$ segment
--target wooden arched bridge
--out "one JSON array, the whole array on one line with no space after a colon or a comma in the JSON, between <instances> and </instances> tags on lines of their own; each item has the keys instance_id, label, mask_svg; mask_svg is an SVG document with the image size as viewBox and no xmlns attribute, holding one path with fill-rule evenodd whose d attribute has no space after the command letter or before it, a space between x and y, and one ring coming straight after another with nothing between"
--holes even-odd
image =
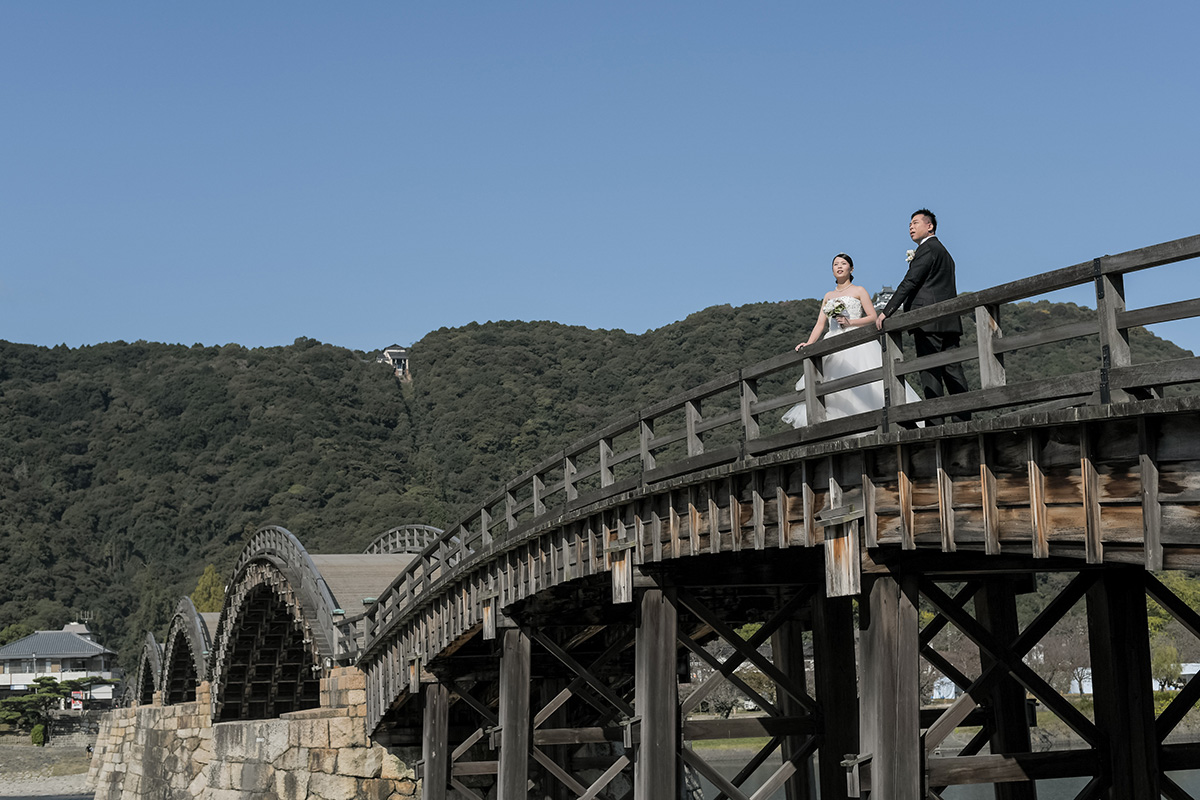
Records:
<instances>
[{"instance_id":1,"label":"wooden arched bridge","mask_svg":"<svg viewBox=\"0 0 1200 800\"><path fill-rule=\"evenodd\" d=\"M1060 269L888 319L879 370L822 382L822 357L875 339L874 329L851 332L737 371L615 421L512 481L446 531L414 525L388 532L363 555L312 556L282 528L263 528L245 548L216 624L182 602L162 653L149 638L135 691L186 700L188 687L208 679L217 720L260 719L314 706L320 677L335 666L356 666L367 675L366 725L376 741L391 747L420 747L424 798L695 798L697 776L729 798L808 797L937 798L951 785L990 783L997 799L1035 798L1039 781L1073 777L1076 798L1189 798L1181 771L1200 768L1200 742L1193 740L1200 678L1155 705L1146 600L1154 601L1197 637L1200 615L1155 576L1162 570L1200 570L1200 371L1198 357L1139 364L1130 349L1130 329L1200 315L1200 298L1126 309L1125 277L1149 269L1160 283L1200 254L1199 235ZM1044 672L1047 636L1073 615L1087 622L1079 637L1090 650L1091 705L1069 701ZM1006 335L1001 307L1079 285L1095 288L1092 317ZM974 319L975 346L919 359L902 358L902 336L935 318L958 315ZM1095 359L1071 373L1009 383L1005 369L1042 347L1080 337L1094 345ZM906 405L900 382L916 371L955 362L978 366L978 390ZM825 401L835 392L878 380L888 389L886 408L850 417L830 418ZM700 742L734 738L766 743L733 776L711 765ZM728 718L697 713L730 685L762 711ZM953 700L933 706L921 678L929 672L956 686ZM778 416L796 402L806 403L809 427L785 430ZM1050 600L1032 609L1021 598L1049 573ZM972 648L970 659L940 646L951 629ZM915 422L969 413L972 421L916 427ZM802 370L808 392L790 388Z\"/></svg>"}]
</instances>

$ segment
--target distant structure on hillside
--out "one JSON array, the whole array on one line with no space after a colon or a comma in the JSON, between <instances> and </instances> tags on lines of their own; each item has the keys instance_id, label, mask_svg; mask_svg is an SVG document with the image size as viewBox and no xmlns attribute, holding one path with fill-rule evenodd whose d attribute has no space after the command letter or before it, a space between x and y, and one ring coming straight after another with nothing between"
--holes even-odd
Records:
<instances>
[{"instance_id":1,"label":"distant structure on hillside","mask_svg":"<svg viewBox=\"0 0 1200 800\"><path fill-rule=\"evenodd\" d=\"M411 379L409 368L408 352L406 348L394 344L383 349L382 355L377 358L377 362L389 364L393 369L396 376L402 380L406 381Z\"/></svg>"},{"instance_id":2,"label":"distant structure on hillside","mask_svg":"<svg viewBox=\"0 0 1200 800\"><path fill-rule=\"evenodd\" d=\"M93 635L84 623L69 623L60 631L40 631L0 647L0 697L24 694L33 686L36 678L48 676L61 681L90 677L121 678L121 672L114 667L117 654L94 641ZM113 685L97 685L87 690L87 699L112 701L114 689Z\"/></svg>"},{"instance_id":3,"label":"distant structure on hillside","mask_svg":"<svg viewBox=\"0 0 1200 800\"><path fill-rule=\"evenodd\" d=\"M894 288L890 286L884 286L870 299L877 312L882 310L895 294Z\"/></svg>"}]
</instances>

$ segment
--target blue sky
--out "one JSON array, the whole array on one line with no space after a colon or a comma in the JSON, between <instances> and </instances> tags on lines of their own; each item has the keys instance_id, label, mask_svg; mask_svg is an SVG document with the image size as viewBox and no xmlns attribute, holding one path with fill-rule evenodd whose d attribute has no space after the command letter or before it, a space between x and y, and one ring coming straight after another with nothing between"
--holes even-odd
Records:
<instances>
[{"instance_id":1,"label":"blue sky","mask_svg":"<svg viewBox=\"0 0 1200 800\"><path fill-rule=\"evenodd\" d=\"M828 263L839 250L854 255L858 281L872 290L903 276L909 213L924 205L938 212L940 236L958 261L960 292L1200 232L1200 77L1194 48L1200 5L1193 2L1110 3L512 2L203 3L39 2L0 3L0 339L45 345L139 340L257 346L287 344L300 335L363 350L418 340L430 329L496 319L541 319L642 333L709 306L818 296L831 287ZM1131 287L1131 306L1200 295L1191 265L1176 270L1166 297L1157 283ZM1200 350L1200 330L1178 322L1160 332Z\"/></svg>"}]
</instances>

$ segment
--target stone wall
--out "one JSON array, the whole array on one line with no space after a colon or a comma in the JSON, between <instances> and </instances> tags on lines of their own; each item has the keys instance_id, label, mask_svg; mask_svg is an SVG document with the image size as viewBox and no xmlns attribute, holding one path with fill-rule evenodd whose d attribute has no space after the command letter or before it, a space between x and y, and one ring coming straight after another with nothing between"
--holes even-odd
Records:
<instances>
[{"instance_id":1,"label":"stone wall","mask_svg":"<svg viewBox=\"0 0 1200 800\"><path fill-rule=\"evenodd\" d=\"M272 720L212 723L210 689L206 683L198 687L197 702L163 707L157 695L153 705L116 710L105 715L89 772L89 786L95 788L97 800L193 800L248 800L272 796L286 800L353 800L399 800L420 796L413 771L395 755L369 739L365 726L365 676L355 668L338 668L321 682L321 708L287 714Z\"/></svg>"}]
</instances>

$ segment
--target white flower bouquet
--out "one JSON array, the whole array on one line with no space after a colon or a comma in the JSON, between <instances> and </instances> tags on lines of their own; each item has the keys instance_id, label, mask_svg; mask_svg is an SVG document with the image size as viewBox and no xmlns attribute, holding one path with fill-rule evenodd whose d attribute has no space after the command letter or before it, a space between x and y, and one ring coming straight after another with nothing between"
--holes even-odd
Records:
<instances>
[{"instance_id":1,"label":"white flower bouquet","mask_svg":"<svg viewBox=\"0 0 1200 800\"><path fill-rule=\"evenodd\" d=\"M822 312L831 319L835 317L845 315L847 308L846 304L843 298L834 298L825 302L822 308Z\"/></svg>"}]
</instances>

